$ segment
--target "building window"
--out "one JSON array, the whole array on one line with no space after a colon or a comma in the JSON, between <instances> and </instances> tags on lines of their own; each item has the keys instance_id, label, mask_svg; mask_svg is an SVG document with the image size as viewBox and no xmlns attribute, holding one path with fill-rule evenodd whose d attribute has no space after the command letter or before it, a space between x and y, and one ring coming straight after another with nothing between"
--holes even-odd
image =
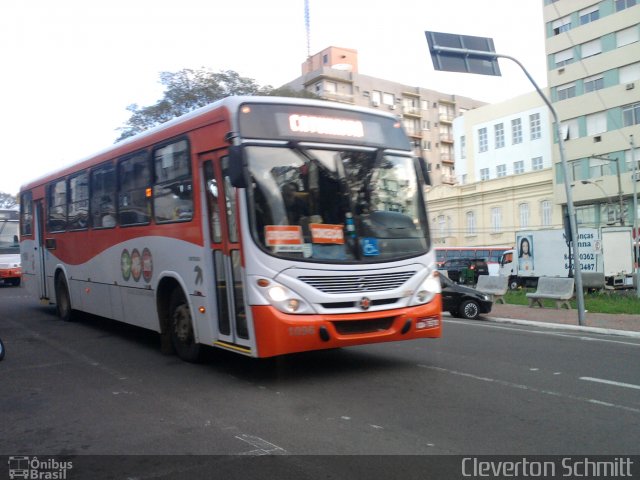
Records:
<instances>
[{"instance_id":1,"label":"building window","mask_svg":"<svg viewBox=\"0 0 640 480\"><path fill-rule=\"evenodd\" d=\"M619 82L622 84L633 82L640 79L640 62L635 63L619 68Z\"/></svg>"},{"instance_id":2,"label":"building window","mask_svg":"<svg viewBox=\"0 0 640 480\"><path fill-rule=\"evenodd\" d=\"M506 176L507 172L506 171L506 164L501 164L496 167L496 176L498 177L502 177Z\"/></svg>"},{"instance_id":3,"label":"building window","mask_svg":"<svg viewBox=\"0 0 640 480\"><path fill-rule=\"evenodd\" d=\"M325 81L324 86L324 91L327 93L335 94L337 91L337 83L332 81Z\"/></svg>"},{"instance_id":4,"label":"building window","mask_svg":"<svg viewBox=\"0 0 640 480\"><path fill-rule=\"evenodd\" d=\"M527 203L521 203L519 206L519 218L520 226L521 228L525 228L529 226L529 204Z\"/></svg>"},{"instance_id":5,"label":"building window","mask_svg":"<svg viewBox=\"0 0 640 480\"><path fill-rule=\"evenodd\" d=\"M482 168L480 171L480 180L482 181L489 180L490 175L489 172L489 168Z\"/></svg>"},{"instance_id":6,"label":"building window","mask_svg":"<svg viewBox=\"0 0 640 480\"><path fill-rule=\"evenodd\" d=\"M579 138L579 128L577 119L571 119L561 124L561 130L564 140L576 139Z\"/></svg>"},{"instance_id":7,"label":"building window","mask_svg":"<svg viewBox=\"0 0 640 480\"><path fill-rule=\"evenodd\" d=\"M598 90L604 88L604 80L603 76L593 76L595 77L584 78L584 92L587 93Z\"/></svg>"},{"instance_id":8,"label":"building window","mask_svg":"<svg viewBox=\"0 0 640 480\"><path fill-rule=\"evenodd\" d=\"M625 153L625 160L627 168L627 172L628 171L634 172L634 167L632 157L631 150L626 150ZM636 163L635 167L638 172L640 172L640 152L638 152L638 149L635 149L635 157Z\"/></svg>"},{"instance_id":9,"label":"building window","mask_svg":"<svg viewBox=\"0 0 640 480\"><path fill-rule=\"evenodd\" d=\"M445 238L448 234L446 215L440 215L437 217L438 229L440 238Z\"/></svg>"},{"instance_id":10,"label":"building window","mask_svg":"<svg viewBox=\"0 0 640 480\"><path fill-rule=\"evenodd\" d=\"M491 210L491 217L492 233L498 233L502 231L502 216L501 207L493 207Z\"/></svg>"},{"instance_id":11,"label":"building window","mask_svg":"<svg viewBox=\"0 0 640 480\"><path fill-rule=\"evenodd\" d=\"M328 54L323 54L322 58L323 60L323 64L328 64Z\"/></svg>"},{"instance_id":12,"label":"building window","mask_svg":"<svg viewBox=\"0 0 640 480\"><path fill-rule=\"evenodd\" d=\"M503 123L499 123L494 126L495 134L495 148L502 148L505 146L504 133L504 125Z\"/></svg>"},{"instance_id":13,"label":"building window","mask_svg":"<svg viewBox=\"0 0 640 480\"><path fill-rule=\"evenodd\" d=\"M522 138L522 122L520 118L516 118L518 119L514 119L511 121L512 133L512 144L518 144L522 143L523 139Z\"/></svg>"},{"instance_id":14,"label":"building window","mask_svg":"<svg viewBox=\"0 0 640 480\"><path fill-rule=\"evenodd\" d=\"M550 226L552 219L552 212L551 203L548 199L541 202L541 220L542 226Z\"/></svg>"},{"instance_id":15,"label":"building window","mask_svg":"<svg viewBox=\"0 0 640 480\"><path fill-rule=\"evenodd\" d=\"M462 159L466 159L466 135L465 137L464 135L460 137L460 158Z\"/></svg>"},{"instance_id":16,"label":"building window","mask_svg":"<svg viewBox=\"0 0 640 480\"><path fill-rule=\"evenodd\" d=\"M569 64L573 62L573 47L556 53L554 55L554 59L555 67L558 68L565 65Z\"/></svg>"},{"instance_id":17,"label":"building window","mask_svg":"<svg viewBox=\"0 0 640 480\"><path fill-rule=\"evenodd\" d=\"M625 127L638 124L640 123L640 103L637 103L623 107L623 122Z\"/></svg>"},{"instance_id":18,"label":"building window","mask_svg":"<svg viewBox=\"0 0 640 480\"><path fill-rule=\"evenodd\" d=\"M541 157L535 157L531 159L532 163L532 170L539 170L543 169L543 158Z\"/></svg>"},{"instance_id":19,"label":"building window","mask_svg":"<svg viewBox=\"0 0 640 480\"><path fill-rule=\"evenodd\" d=\"M579 16L580 25L584 25L599 19L599 10L597 5L588 8L580 11Z\"/></svg>"},{"instance_id":20,"label":"building window","mask_svg":"<svg viewBox=\"0 0 640 480\"><path fill-rule=\"evenodd\" d=\"M520 160L522 161L518 161L514 162L514 174L520 174L524 173L524 161Z\"/></svg>"},{"instance_id":21,"label":"building window","mask_svg":"<svg viewBox=\"0 0 640 480\"><path fill-rule=\"evenodd\" d=\"M590 177L593 178L601 177L610 174L613 169L614 171L616 167L614 162L608 162L604 160L596 158L591 158L589 161L589 167Z\"/></svg>"},{"instance_id":22,"label":"building window","mask_svg":"<svg viewBox=\"0 0 640 480\"><path fill-rule=\"evenodd\" d=\"M562 85L557 87L556 92L558 101L559 101L574 97L576 96L576 87L575 83L570 83L572 84L568 84Z\"/></svg>"},{"instance_id":23,"label":"building window","mask_svg":"<svg viewBox=\"0 0 640 480\"><path fill-rule=\"evenodd\" d=\"M567 16L556 20L552 22L552 26L553 34L556 35L567 31L571 29L571 20L570 16Z\"/></svg>"},{"instance_id":24,"label":"building window","mask_svg":"<svg viewBox=\"0 0 640 480\"><path fill-rule=\"evenodd\" d=\"M394 95L389 93L383 93L382 100L382 102L386 105L391 106L395 105L395 102Z\"/></svg>"},{"instance_id":25,"label":"building window","mask_svg":"<svg viewBox=\"0 0 640 480\"><path fill-rule=\"evenodd\" d=\"M593 56L602 53L602 44L600 38L587 42L581 45L581 58L585 58Z\"/></svg>"},{"instance_id":26,"label":"building window","mask_svg":"<svg viewBox=\"0 0 640 480\"><path fill-rule=\"evenodd\" d=\"M603 111L592 114L586 116L587 130L587 136L596 135L607 131L607 112Z\"/></svg>"},{"instance_id":27,"label":"building window","mask_svg":"<svg viewBox=\"0 0 640 480\"><path fill-rule=\"evenodd\" d=\"M639 36L638 25L633 26L620 31L616 32L616 45L618 48L632 43L638 42Z\"/></svg>"},{"instance_id":28,"label":"building window","mask_svg":"<svg viewBox=\"0 0 640 480\"><path fill-rule=\"evenodd\" d=\"M616 12L618 12L636 5L636 0L616 0L615 3L616 8Z\"/></svg>"},{"instance_id":29,"label":"building window","mask_svg":"<svg viewBox=\"0 0 640 480\"><path fill-rule=\"evenodd\" d=\"M467 235L475 235L476 233L476 219L475 214L472 210L466 213L466 215Z\"/></svg>"},{"instance_id":30,"label":"building window","mask_svg":"<svg viewBox=\"0 0 640 480\"><path fill-rule=\"evenodd\" d=\"M371 92L371 97L372 105L375 106L379 106L381 102L381 99L382 95L380 91L375 91L375 90Z\"/></svg>"},{"instance_id":31,"label":"building window","mask_svg":"<svg viewBox=\"0 0 640 480\"><path fill-rule=\"evenodd\" d=\"M486 127L484 128L480 128L478 132L478 137L479 137L478 141L479 145L479 152L486 152L488 149L488 142L487 129Z\"/></svg>"},{"instance_id":32,"label":"building window","mask_svg":"<svg viewBox=\"0 0 640 480\"><path fill-rule=\"evenodd\" d=\"M532 140L541 139L541 123L540 114L536 113L529 116L530 128L530 139Z\"/></svg>"},{"instance_id":33,"label":"building window","mask_svg":"<svg viewBox=\"0 0 640 480\"><path fill-rule=\"evenodd\" d=\"M424 110L428 110L429 106L429 101L427 100L422 100L420 101L421 105L421 109Z\"/></svg>"}]
</instances>

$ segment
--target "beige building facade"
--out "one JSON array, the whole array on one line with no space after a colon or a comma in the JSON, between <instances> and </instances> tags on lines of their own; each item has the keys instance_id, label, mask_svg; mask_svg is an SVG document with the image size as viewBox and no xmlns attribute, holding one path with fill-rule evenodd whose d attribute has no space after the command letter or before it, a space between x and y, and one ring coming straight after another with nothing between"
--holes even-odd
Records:
<instances>
[{"instance_id":1,"label":"beige building facade","mask_svg":"<svg viewBox=\"0 0 640 480\"><path fill-rule=\"evenodd\" d=\"M639 186L633 178L634 167L631 140L640 141L640 4L633 0L562 0L558 1L544 0L544 17L546 29L546 48L550 96L560 120L568 167L566 180L560 161L558 142L554 143L554 193L557 204L566 205L565 180L570 183L578 224L597 227L609 224L632 225L634 216L633 197L634 183ZM636 167L640 154L635 151Z\"/></svg>"}]
</instances>

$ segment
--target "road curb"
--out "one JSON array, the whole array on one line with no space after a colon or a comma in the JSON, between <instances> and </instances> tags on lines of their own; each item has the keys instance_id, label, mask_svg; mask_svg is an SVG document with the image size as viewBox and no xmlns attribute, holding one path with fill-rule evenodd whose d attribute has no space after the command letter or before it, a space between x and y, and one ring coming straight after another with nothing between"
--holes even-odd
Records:
<instances>
[{"instance_id":1,"label":"road curb","mask_svg":"<svg viewBox=\"0 0 640 480\"><path fill-rule=\"evenodd\" d=\"M640 332L597 327L593 327L556 323L552 323L517 319L494 317L485 317L486 320L498 323L507 323L531 326L535 326L552 329L562 329L576 331L580 331L588 333L596 333L600 334L621 336L633 338L640 338Z\"/></svg>"}]
</instances>

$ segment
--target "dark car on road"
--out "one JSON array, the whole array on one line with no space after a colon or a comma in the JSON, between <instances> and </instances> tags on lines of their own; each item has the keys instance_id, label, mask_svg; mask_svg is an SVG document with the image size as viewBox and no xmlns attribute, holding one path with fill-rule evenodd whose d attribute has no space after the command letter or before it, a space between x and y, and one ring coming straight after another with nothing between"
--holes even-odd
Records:
<instances>
[{"instance_id":1,"label":"dark car on road","mask_svg":"<svg viewBox=\"0 0 640 480\"><path fill-rule=\"evenodd\" d=\"M478 277L480 275L489 275L488 263L484 259L472 258L457 258L446 260L440 268L441 270L446 270L449 278L453 281L459 283L477 283Z\"/></svg>"},{"instance_id":2,"label":"dark car on road","mask_svg":"<svg viewBox=\"0 0 640 480\"><path fill-rule=\"evenodd\" d=\"M467 319L475 319L481 314L485 314L490 313L492 306L492 302L489 296L482 293L472 288L460 285L441 274L440 276L442 291L442 297L443 311L448 311L452 316Z\"/></svg>"}]
</instances>

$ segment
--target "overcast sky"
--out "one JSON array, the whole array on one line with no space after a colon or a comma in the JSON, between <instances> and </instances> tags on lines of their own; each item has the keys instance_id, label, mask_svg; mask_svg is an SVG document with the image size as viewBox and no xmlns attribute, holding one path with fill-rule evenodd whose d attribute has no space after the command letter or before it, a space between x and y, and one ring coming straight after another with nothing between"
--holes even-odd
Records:
<instances>
[{"instance_id":1,"label":"overcast sky","mask_svg":"<svg viewBox=\"0 0 640 480\"><path fill-rule=\"evenodd\" d=\"M307 55L307 38L304 17L304 0L235 0L231 1L175 0L7 0L0 2L0 59L2 70L0 93L2 145L0 191L16 194L23 183L111 145L129 116L126 107L133 103L143 106L155 103L162 95L158 72L207 67L215 71L231 69L262 84L277 87L301 75L300 68ZM310 43L311 55L331 45L358 50L359 73L393 81L491 102L501 101L535 90L518 67L506 60L500 60L502 78L433 71L424 30L493 37L497 52L518 58L541 87L546 86L542 0L310 0Z\"/></svg>"}]
</instances>

